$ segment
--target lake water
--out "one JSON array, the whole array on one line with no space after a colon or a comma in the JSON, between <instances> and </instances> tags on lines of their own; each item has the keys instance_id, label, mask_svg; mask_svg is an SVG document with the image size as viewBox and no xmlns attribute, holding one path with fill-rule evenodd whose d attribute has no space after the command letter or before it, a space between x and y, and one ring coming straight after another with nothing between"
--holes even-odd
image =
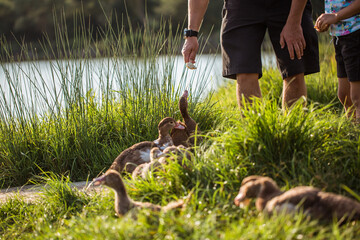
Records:
<instances>
[{"instance_id":1,"label":"lake water","mask_svg":"<svg viewBox=\"0 0 360 240\"><path fill-rule=\"evenodd\" d=\"M2 63L0 71L0 106L0 110L3 114L13 109L20 108L26 108L30 111L45 111L59 103L63 103L67 97L71 97L72 93L76 94L76 89L81 89L84 95L91 89L96 95L100 96L104 90L109 89L116 91L121 91L125 86L132 88L144 83L144 79L151 81L154 79L164 82L172 82L176 87L187 88L194 94L200 94L196 97L201 97L210 91L215 89L226 81L221 75L222 71L222 61L220 55L202 55L197 57L196 70L190 70L185 67L182 56L161 56L155 59L148 60L136 59L117 59L111 58L91 59L67 60L34 61L15 63ZM268 67L276 66L276 61L273 54L263 54L262 58L263 66Z\"/></svg>"}]
</instances>

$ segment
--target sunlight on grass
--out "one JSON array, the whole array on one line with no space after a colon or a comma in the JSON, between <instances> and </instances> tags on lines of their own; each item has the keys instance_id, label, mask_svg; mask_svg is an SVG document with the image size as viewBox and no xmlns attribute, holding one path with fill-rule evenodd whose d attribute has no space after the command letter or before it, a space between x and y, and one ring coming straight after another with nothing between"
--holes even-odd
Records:
<instances>
[{"instance_id":1,"label":"sunlight on grass","mask_svg":"<svg viewBox=\"0 0 360 240\"><path fill-rule=\"evenodd\" d=\"M251 174L264 175L274 178L283 191L301 185L309 185L358 199L360 190L360 128L347 118L336 98L336 77L332 51L321 45L322 72L306 77L309 92L306 107L299 102L286 111L281 110L282 79L276 69L264 69L264 75L260 81L263 97L239 110L236 103L235 81L228 81L214 93L205 91L209 75L189 74L184 67L181 79L173 79L175 68L174 60L181 46L180 27L175 36L169 34L171 27L164 20L159 31L147 28L125 34L123 27L101 29L94 38L93 30L84 27L83 19L79 15L79 28L73 40L68 38L65 24L60 16L57 23L57 41L52 45L45 36L41 43L49 61L48 75L42 75L36 56L36 50L22 43L23 57L29 61L25 68L14 57L4 38L0 40L3 56L1 66L6 78L0 90L0 183L4 187L28 183L45 184L41 197L34 202L27 202L19 196L0 203L0 230L3 239L270 239L358 239L360 235L360 223L350 222L339 226L337 221L325 222L310 219L303 213L266 215L257 211L252 203L245 209L237 208L233 202L243 178ZM155 139L157 135L156 125L165 115L179 119L178 97L190 85L189 113L200 125L204 141L192 151L193 156L184 168L176 162L169 162L162 171L150 173L148 179L134 179L124 174L124 181L129 195L135 200L165 205L173 200L186 199L186 209L157 213L141 209L135 217L128 215L121 218L116 216L114 208L114 192L105 190L95 193L86 193L73 188L71 182L92 178L108 168L115 157L125 148L139 141ZM211 58L207 67L211 69ZM201 44L203 50L206 41Z\"/></svg>"},{"instance_id":2,"label":"sunlight on grass","mask_svg":"<svg viewBox=\"0 0 360 240\"><path fill-rule=\"evenodd\" d=\"M79 29L73 39L69 39L66 29L66 24L60 16L55 23L57 30L55 43L50 43L48 37L43 37L41 50L46 53L47 61L36 61L36 50L24 43L18 43L23 49L23 56L28 62L18 62L11 54L11 50L4 39L1 43L4 54L1 60L10 60L9 64L2 61L1 65L5 78L5 83L0 86L0 146L2 167L0 171L2 185L21 185L39 172L35 165L36 164L46 171L51 171L63 174L68 171L72 180L85 179L88 175L94 176L110 165L114 158L124 149L140 141L157 139L157 123L163 118L168 116L180 119L178 100L185 88L189 88L189 111L193 118L200 122L200 129L208 129L216 123L218 116L209 113L215 110L210 102L211 93L207 87L210 83L210 70L214 61L211 55L203 65L203 71L189 72L183 65L181 79L175 79L174 72L178 71L175 61L182 38L179 28L175 36L171 34L172 27L166 21L162 21L158 32L149 27L126 33L124 27L117 29L108 28L99 30L95 38L92 29L85 28L81 14L79 18Z\"/></svg>"}]
</instances>

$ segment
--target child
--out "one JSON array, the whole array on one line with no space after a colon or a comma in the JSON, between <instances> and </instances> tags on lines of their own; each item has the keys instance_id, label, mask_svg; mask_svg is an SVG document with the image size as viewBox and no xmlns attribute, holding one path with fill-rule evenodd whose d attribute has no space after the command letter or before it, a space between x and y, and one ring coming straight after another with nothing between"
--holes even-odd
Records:
<instances>
[{"instance_id":1,"label":"child","mask_svg":"<svg viewBox=\"0 0 360 240\"><path fill-rule=\"evenodd\" d=\"M316 21L315 26L317 31L322 32L326 31L330 28L330 33L333 37L335 50L335 57L337 64L338 90L338 98L343 105L345 110L349 110L349 114L353 114L357 121L360 122L360 13L360 0L325 0L325 14L321 14Z\"/></svg>"}]
</instances>

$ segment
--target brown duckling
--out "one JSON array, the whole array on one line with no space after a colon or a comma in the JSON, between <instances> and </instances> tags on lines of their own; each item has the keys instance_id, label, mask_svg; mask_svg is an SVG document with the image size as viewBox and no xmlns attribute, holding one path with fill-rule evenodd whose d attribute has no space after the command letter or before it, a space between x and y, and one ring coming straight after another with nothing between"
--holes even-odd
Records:
<instances>
[{"instance_id":1,"label":"brown duckling","mask_svg":"<svg viewBox=\"0 0 360 240\"><path fill-rule=\"evenodd\" d=\"M189 134L185 124L180 121L177 121L178 123L184 127L184 129L173 129L171 132L171 136L175 146L183 145L184 146L188 147L191 145L188 140L189 138Z\"/></svg>"},{"instance_id":2,"label":"brown duckling","mask_svg":"<svg viewBox=\"0 0 360 240\"><path fill-rule=\"evenodd\" d=\"M184 127L176 123L175 119L167 117L160 121L158 126L159 138L154 141L146 141L138 143L121 152L111 165L109 169L113 169L120 172L125 171L132 173L137 166L143 163L150 162L150 152L153 147L159 147L160 149L164 149L169 146L173 145L172 139L169 133L171 129L176 128L183 129Z\"/></svg>"},{"instance_id":3,"label":"brown duckling","mask_svg":"<svg viewBox=\"0 0 360 240\"><path fill-rule=\"evenodd\" d=\"M175 202L172 202L167 205L163 207L151 203L145 202L141 202L133 201L128 195L124 184L120 175L118 171L112 170L108 170L105 174L100 177L93 180L93 183L95 186L100 185L104 185L109 187L113 189L115 193L115 210L118 216L122 216L132 209L137 208L146 208L150 209L154 211L167 211L175 208L179 208L184 205L184 201L180 200Z\"/></svg>"},{"instance_id":4,"label":"brown duckling","mask_svg":"<svg viewBox=\"0 0 360 240\"><path fill-rule=\"evenodd\" d=\"M243 207L241 206L249 199L256 198L256 207L259 211L263 211L270 214L274 211L279 211L284 210L288 212L296 211L298 207L302 207L305 213L315 218L326 220L332 220L334 216L340 219L356 220L360 218L360 203L347 197L328 192L324 192L319 189L307 186L302 186L296 187L285 192L281 191L275 182L270 177L254 176L250 176L243 180L238 194L234 200L235 205Z\"/></svg>"},{"instance_id":5,"label":"brown duckling","mask_svg":"<svg viewBox=\"0 0 360 240\"><path fill-rule=\"evenodd\" d=\"M189 149L182 145L177 145L179 146L171 146L164 149L163 154L159 156L158 162L161 164L167 164L169 160L170 161L178 161L178 163L184 167L186 167L184 162L183 161L185 157L187 160L191 160L192 156L191 151L190 153Z\"/></svg>"},{"instance_id":6,"label":"brown duckling","mask_svg":"<svg viewBox=\"0 0 360 240\"><path fill-rule=\"evenodd\" d=\"M156 147L151 150L151 160L149 163L145 163L138 166L136 168L133 172L132 176L133 178L140 177L146 179L151 171L156 172L164 168L162 166L168 164L170 160L171 162L177 161L183 168L188 168L188 161L184 161L184 157L187 160L191 160L192 156L189 150L182 145L177 146L171 146L166 148L163 152L158 148Z\"/></svg>"},{"instance_id":7,"label":"brown duckling","mask_svg":"<svg viewBox=\"0 0 360 240\"><path fill-rule=\"evenodd\" d=\"M182 145L186 147L188 147L192 145L194 145L195 140L192 136L196 133L194 132L200 133L200 130L197 123L189 116L188 111L188 102L187 100L188 96L188 92L189 91L185 90L179 101L179 107L180 111L185 123L178 122L181 124L186 128L182 130L174 129L171 132L171 136L173 140L175 146ZM197 141L201 140L198 136Z\"/></svg>"},{"instance_id":8,"label":"brown duckling","mask_svg":"<svg viewBox=\"0 0 360 240\"><path fill-rule=\"evenodd\" d=\"M156 145L160 150L164 150L166 147L174 145L173 141L170 135L170 131L173 129L183 130L186 128L185 127L174 120L173 118L172 118L169 117L165 118L160 122L158 126L159 132L159 138L154 141L154 142Z\"/></svg>"}]
</instances>

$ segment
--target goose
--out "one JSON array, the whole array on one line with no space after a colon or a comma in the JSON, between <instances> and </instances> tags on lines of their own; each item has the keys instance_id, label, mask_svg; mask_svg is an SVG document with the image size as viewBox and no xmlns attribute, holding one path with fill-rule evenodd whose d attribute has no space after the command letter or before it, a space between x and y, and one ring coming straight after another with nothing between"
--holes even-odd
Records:
<instances>
[{"instance_id":1,"label":"goose","mask_svg":"<svg viewBox=\"0 0 360 240\"><path fill-rule=\"evenodd\" d=\"M183 207L185 201L181 200L171 202L167 205L162 207L162 206L154 204L147 202L140 202L132 200L128 195L123 181L120 175L120 173L114 170L110 169L106 173L99 177L94 179L92 183L96 186L100 185L104 185L108 187L112 188L115 194L115 211L119 217L124 216L128 212L133 209L140 209L145 208L149 209L153 211L167 211L172 209L177 208Z\"/></svg>"},{"instance_id":2,"label":"goose","mask_svg":"<svg viewBox=\"0 0 360 240\"><path fill-rule=\"evenodd\" d=\"M179 121L178 124L184 125L185 129L178 130L180 129L173 129L171 132L171 136L173 140L175 146L182 145L186 147L188 147L195 144L195 139L191 136L194 135L197 130L199 134L200 130L197 123L189 116L188 111L188 104L187 100L188 96L188 92L189 91L185 90L179 101L179 108L184 121L184 123L183 123ZM201 140L198 136L197 140Z\"/></svg>"},{"instance_id":3,"label":"goose","mask_svg":"<svg viewBox=\"0 0 360 240\"><path fill-rule=\"evenodd\" d=\"M276 211L294 212L300 207L302 207L305 214L307 214L314 218L325 220L332 220L334 216L342 221L346 219L351 220L355 220L360 218L360 204L359 202L344 196L328 192L321 191L320 189L308 186L299 186L284 192L280 190L275 181L269 177L257 176L250 176L243 179L239 192L234 201L235 205L242 207L247 203L247 199L256 198L256 207L259 211L263 211L270 214Z\"/></svg>"},{"instance_id":4,"label":"goose","mask_svg":"<svg viewBox=\"0 0 360 240\"><path fill-rule=\"evenodd\" d=\"M184 129L182 125L177 124L177 123L174 119L170 117L165 117L167 118L162 119L158 125L159 137L154 141L146 141L135 144L121 152L111 165L109 169L113 169L120 172L124 171L132 173L137 166L143 163L150 162L150 152L153 147L157 147L160 149L164 149L169 146L173 145L172 139L169 133L173 128Z\"/></svg>"}]
</instances>

